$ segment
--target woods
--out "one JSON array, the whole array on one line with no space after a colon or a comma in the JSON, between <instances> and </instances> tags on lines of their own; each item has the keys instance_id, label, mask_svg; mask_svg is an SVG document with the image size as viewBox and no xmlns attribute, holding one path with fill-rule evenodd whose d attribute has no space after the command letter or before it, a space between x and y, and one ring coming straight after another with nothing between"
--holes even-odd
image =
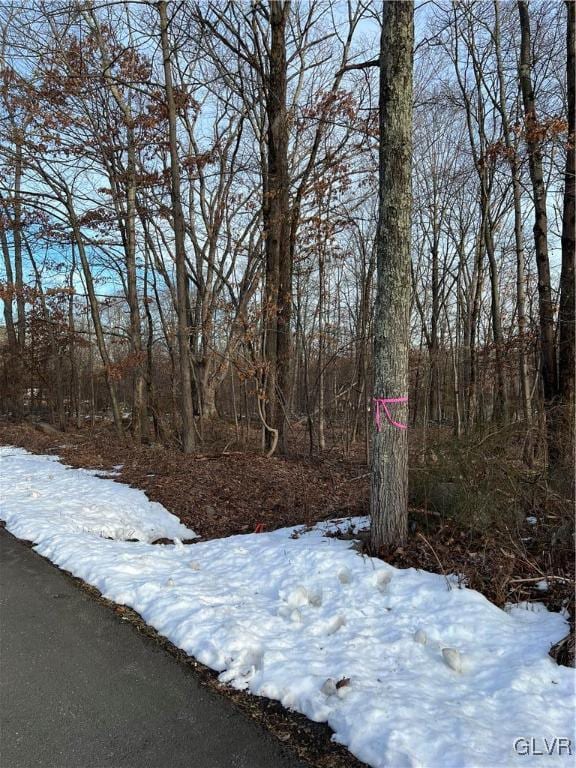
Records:
<instances>
[{"instance_id":1,"label":"woods","mask_svg":"<svg viewBox=\"0 0 576 768\"><path fill-rule=\"evenodd\" d=\"M47 765L235 765L349 768L403 766L501 766L546 755L557 765L572 754L576 673L574 518L576 467L576 0L6 0L0 6L0 573L3 749L12 768Z\"/></svg>"},{"instance_id":2,"label":"woods","mask_svg":"<svg viewBox=\"0 0 576 768\"><path fill-rule=\"evenodd\" d=\"M168 446L192 455L220 447L288 456L355 456L371 467L374 548L405 540L409 467L434 464L440 445L483 440L487 434L514 434L515 458L528 471L539 467L564 497L573 493L574 399L574 1L422 3L286 2L208 3L5 4L1 10L0 173L3 326L1 330L0 410L8 418L40 417L63 430L114 426L118 441Z\"/></svg>"}]
</instances>

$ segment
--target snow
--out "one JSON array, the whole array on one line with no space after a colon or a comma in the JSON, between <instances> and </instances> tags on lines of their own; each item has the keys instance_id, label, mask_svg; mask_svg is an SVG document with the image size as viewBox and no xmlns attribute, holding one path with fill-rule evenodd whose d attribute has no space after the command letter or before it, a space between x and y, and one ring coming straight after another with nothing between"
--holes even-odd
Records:
<instances>
[{"instance_id":1,"label":"snow","mask_svg":"<svg viewBox=\"0 0 576 768\"><path fill-rule=\"evenodd\" d=\"M381 561L360 555L349 542L324 535L341 526L357 530L366 520L339 521L309 529L293 528L197 543L156 546L146 543L160 536L182 539L193 535L163 508L132 488L59 465L53 457L38 457L13 448L0 448L0 515L14 535L34 541L37 552L96 587L109 599L129 606L177 646L219 672L222 682L274 699L316 721L328 722L336 739L367 764L379 768L477 768L518 765L572 765L566 749L561 754L523 754L513 749L517 739L574 739L574 670L558 666L548 655L549 647L568 632L565 618L534 603L499 609L478 593L444 577L414 569L397 569Z\"/></svg>"},{"instance_id":2,"label":"snow","mask_svg":"<svg viewBox=\"0 0 576 768\"><path fill-rule=\"evenodd\" d=\"M142 491L98 477L99 471L72 469L58 462L57 457L32 455L22 449L0 447L1 477L0 501L8 529L17 537L37 542L58 533L67 535L81 533L117 540L136 539L147 542L160 538L193 538L197 536L160 504L150 501Z\"/></svg>"}]
</instances>

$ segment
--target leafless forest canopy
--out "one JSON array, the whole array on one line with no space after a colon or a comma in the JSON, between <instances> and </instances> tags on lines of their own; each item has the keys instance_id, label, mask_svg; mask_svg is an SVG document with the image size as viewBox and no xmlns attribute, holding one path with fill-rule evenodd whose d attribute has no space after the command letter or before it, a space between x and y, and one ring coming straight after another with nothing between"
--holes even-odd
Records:
<instances>
[{"instance_id":1,"label":"leafless forest canopy","mask_svg":"<svg viewBox=\"0 0 576 768\"><path fill-rule=\"evenodd\" d=\"M187 453L207 450L216 434L225 434L225 446L282 454L338 452L363 456L370 450L378 189L378 60L382 6L373 0L308 0L300 2L51 2L25 0L1 4L0 179L1 294L4 322L1 331L0 410L15 419L35 415L64 430L112 424L121 440L177 446ZM570 469L574 387L574 119L573 45L574 2L428 1L415 9L409 365L410 451L415 463L437 462L437 440L469 445L495 433L514 446L513 460L526 468Z\"/></svg>"}]
</instances>

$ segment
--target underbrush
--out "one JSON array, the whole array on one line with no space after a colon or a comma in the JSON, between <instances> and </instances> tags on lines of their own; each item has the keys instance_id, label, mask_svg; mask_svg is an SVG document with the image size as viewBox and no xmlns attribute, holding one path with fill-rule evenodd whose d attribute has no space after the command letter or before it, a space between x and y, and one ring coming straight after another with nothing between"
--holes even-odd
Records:
<instances>
[{"instance_id":1,"label":"underbrush","mask_svg":"<svg viewBox=\"0 0 576 768\"><path fill-rule=\"evenodd\" d=\"M415 464L410 471L410 501L413 506L430 510L472 532L488 534L496 529L524 535L527 524L541 533L545 532L550 546L563 552L567 545L571 547L572 522L571 484L566 474L551 484L547 479L544 464L536 462L529 468L522 460L522 448L525 441L525 430L518 426L512 425L495 432L476 434L456 441L445 436L426 457L425 463Z\"/></svg>"},{"instance_id":2,"label":"underbrush","mask_svg":"<svg viewBox=\"0 0 576 768\"><path fill-rule=\"evenodd\" d=\"M469 586L481 592L502 608L508 602L542 602L552 610L568 610L574 623L574 511L569 473L559 477L553 485L548 481L543 465L537 461L530 468L521 460L527 433L518 424L497 431L474 435L457 441L447 436L437 442L423 463L412 467L410 473L411 528L412 534L406 548L395 554L396 563L449 573L459 573ZM558 659L567 664L574 659L573 637L571 650L566 643L558 651Z\"/></svg>"}]
</instances>

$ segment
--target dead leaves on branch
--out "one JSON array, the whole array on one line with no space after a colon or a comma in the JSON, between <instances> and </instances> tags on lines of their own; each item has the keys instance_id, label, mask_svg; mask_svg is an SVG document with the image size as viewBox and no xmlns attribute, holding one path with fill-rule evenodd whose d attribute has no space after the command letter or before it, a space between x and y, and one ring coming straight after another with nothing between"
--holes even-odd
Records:
<instances>
[{"instance_id":1,"label":"dead leaves on branch","mask_svg":"<svg viewBox=\"0 0 576 768\"><path fill-rule=\"evenodd\" d=\"M541 146L563 140L568 148L574 145L574 136L568 133L568 125L567 120L556 115L546 119L540 120L529 117L522 123L517 123L511 128L517 140L523 140L529 146L537 145ZM519 153L518 146L507 146L504 137L488 145L478 163L480 167L484 167L496 164L499 160L511 163L518 159Z\"/></svg>"},{"instance_id":2,"label":"dead leaves on branch","mask_svg":"<svg viewBox=\"0 0 576 768\"><path fill-rule=\"evenodd\" d=\"M123 356L118 360L110 363L106 368L107 374L109 379L115 381L120 381L132 374L135 370L144 365L146 358L146 351L140 352L132 352Z\"/></svg>"}]
</instances>

